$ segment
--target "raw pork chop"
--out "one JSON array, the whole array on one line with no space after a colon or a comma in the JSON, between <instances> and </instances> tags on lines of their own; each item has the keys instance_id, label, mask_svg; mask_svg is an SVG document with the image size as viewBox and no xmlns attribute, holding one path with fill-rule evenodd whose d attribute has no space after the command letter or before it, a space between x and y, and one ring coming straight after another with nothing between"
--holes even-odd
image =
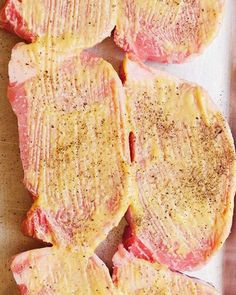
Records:
<instances>
[{"instance_id":1,"label":"raw pork chop","mask_svg":"<svg viewBox=\"0 0 236 295\"><path fill-rule=\"evenodd\" d=\"M205 91L197 85L169 76L165 73L151 69L133 59L126 58L124 62L123 75L128 107L131 132L130 137L131 156L136 172L137 192L126 216L129 224L124 236L125 246L136 256L168 265L172 270L185 270L192 269L204 263L223 243L229 234L232 220L233 202L235 191L236 162L233 141L228 125L220 113L213 104Z\"/></svg>"},{"instance_id":2,"label":"raw pork chop","mask_svg":"<svg viewBox=\"0 0 236 295\"><path fill-rule=\"evenodd\" d=\"M181 63L193 54L199 53L211 42L215 35L222 17L223 5L223 0L155 0L120 0L117 24L115 34L115 40L116 44L128 52L133 53L143 60L153 60L165 63Z\"/></svg>"},{"instance_id":3,"label":"raw pork chop","mask_svg":"<svg viewBox=\"0 0 236 295\"><path fill-rule=\"evenodd\" d=\"M114 266L113 279L114 285L106 265L95 255L92 255L81 249L74 251L70 249L46 248L29 251L18 255L14 258L11 264L11 269L20 291L22 295L92 295L97 294L104 295L159 294L180 295L188 294L214 295L219 294L213 287L197 280L190 278L179 273L170 272L166 267L156 263L152 263L137 258L132 254L126 251L123 246L119 246L119 249L113 258Z\"/></svg>"},{"instance_id":4,"label":"raw pork chop","mask_svg":"<svg viewBox=\"0 0 236 295\"><path fill-rule=\"evenodd\" d=\"M113 258L114 266L113 280L118 289L128 295L145 295L143 294L152 295L150 294L177 295L215 295L220 294L212 286L195 279L188 277L179 273L172 272L165 267L157 263L151 263L137 258L123 248L123 246L119 246L119 249Z\"/></svg>"},{"instance_id":5,"label":"raw pork chop","mask_svg":"<svg viewBox=\"0 0 236 295\"><path fill-rule=\"evenodd\" d=\"M7 0L5 5L0 13L0 26L10 31L15 33L22 38L28 41L34 41L39 37L43 37L47 38L48 36L56 38L61 37L70 47L72 42L71 36L73 39L80 48L86 48L91 47L109 36L116 23L117 9L116 0L99 1L85 0L76 0L72 1L68 0L59 0L55 1L51 0Z\"/></svg>"},{"instance_id":6,"label":"raw pork chop","mask_svg":"<svg viewBox=\"0 0 236 295\"><path fill-rule=\"evenodd\" d=\"M59 249L52 247L54 248L46 248L29 251L18 255L12 260L11 269L19 289L22 295L100 295L106 295L119 294L114 286L108 270L104 263L95 255L88 257L87 253L79 252L74 252L64 249Z\"/></svg>"},{"instance_id":7,"label":"raw pork chop","mask_svg":"<svg viewBox=\"0 0 236 295\"><path fill-rule=\"evenodd\" d=\"M52 49L39 43L28 45L20 43L13 50L9 68L10 83L8 91L8 96L18 120L21 156L24 170L24 183L36 200L28 214L27 218L23 225L24 231L29 235L50 243L60 245L87 245L94 249L106 236L113 227L118 224L128 207L128 193L129 189L128 176L129 168L126 163L125 154L128 147L125 141L124 122L124 95L122 85L116 73L111 65L99 58L93 57L86 53L59 50L60 44Z\"/></svg>"}]
</instances>

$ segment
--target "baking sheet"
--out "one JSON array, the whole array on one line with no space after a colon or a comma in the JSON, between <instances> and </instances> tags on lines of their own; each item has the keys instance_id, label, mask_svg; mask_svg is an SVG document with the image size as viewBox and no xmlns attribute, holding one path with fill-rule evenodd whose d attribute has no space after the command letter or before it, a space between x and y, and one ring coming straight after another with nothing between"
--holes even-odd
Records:
<instances>
[{"instance_id":1,"label":"baking sheet","mask_svg":"<svg viewBox=\"0 0 236 295\"><path fill-rule=\"evenodd\" d=\"M24 215L30 207L31 200L23 186L22 182L23 174L19 154L18 140L16 119L6 98L7 76L7 66L9 61L11 49L20 39L0 30L0 177L0 276L0 295L14 295L18 293L9 268L9 261L10 257L23 251L43 246L43 244L23 236L20 231L20 223ZM232 60L231 50L232 38L232 21L234 17L233 12L233 8L236 3L232 0L226 0L226 8L224 20L217 37L214 41L201 56L194 58L191 62L181 65L162 65L155 63L150 63L151 66L165 70L180 77L200 84L205 88L226 117L229 118L230 110L230 87ZM220 291L222 288L222 271L223 251L220 251L204 268L196 272L189 273L214 284ZM113 64L114 68L118 70L123 54L114 44L112 40L108 38L93 49L98 55L102 56ZM98 253L109 265L111 256L115 250L123 228L126 222L122 221L119 229L114 229L107 239L97 250ZM236 294L236 289L232 293L224 292L225 295ZM5 1L0 0L0 7ZM236 280L236 273L232 280ZM110 250L103 250L108 248L109 246Z\"/></svg>"}]
</instances>

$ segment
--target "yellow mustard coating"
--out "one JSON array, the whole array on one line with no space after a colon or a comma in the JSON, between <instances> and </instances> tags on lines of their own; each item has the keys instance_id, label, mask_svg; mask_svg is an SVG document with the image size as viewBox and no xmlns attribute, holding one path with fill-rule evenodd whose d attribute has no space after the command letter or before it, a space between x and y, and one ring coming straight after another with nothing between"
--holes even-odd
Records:
<instances>
[{"instance_id":1,"label":"yellow mustard coating","mask_svg":"<svg viewBox=\"0 0 236 295\"><path fill-rule=\"evenodd\" d=\"M24 86L28 103L27 117L28 135L28 163L25 171L24 180L28 188L37 198L32 207L29 216L39 209L47 213L50 231L43 235L38 231L39 238L56 245L75 247L82 245L94 250L112 228L118 224L128 208L132 185L131 168L127 161L128 153L128 138L125 127L124 95L122 85L112 66L101 59L92 57L80 51L72 53L70 49L64 52L64 47L51 48L51 44L41 40L41 43L20 46L19 51L28 51L29 63L37 68L37 75L25 82Z\"/></svg>"},{"instance_id":2,"label":"yellow mustard coating","mask_svg":"<svg viewBox=\"0 0 236 295\"><path fill-rule=\"evenodd\" d=\"M169 63L182 62L190 55L199 53L212 41L215 36L222 18L224 5L224 1L220 0L192 0L188 1L182 0L159 0L155 1L151 0L144 1L140 0L119 0L116 30L116 43L128 52L132 52L144 59L147 57L151 59Z\"/></svg>"},{"instance_id":3,"label":"yellow mustard coating","mask_svg":"<svg viewBox=\"0 0 236 295\"><path fill-rule=\"evenodd\" d=\"M121 293L114 286L107 267L96 255L88 256L88 253L81 248L76 251L54 247L52 248L45 248L33 250L23 253L14 258L13 263L23 265L22 270L19 274L15 274L16 281L19 285L24 284L28 287L28 294L32 295L39 294L76 295L120 295Z\"/></svg>"},{"instance_id":4,"label":"yellow mustard coating","mask_svg":"<svg viewBox=\"0 0 236 295\"><path fill-rule=\"evenodd\" d=\"M125 295L187 295L191 294L192 295L220 295L213 287L204 283L190 278L179 273L172 272L166 267L157 263L151 263L141 259L138 259L130 254L120 246L119 252L121 252L123 256L116 254L115 256L119 261L119 265L115 276L117 288Z\"/></svg>"},{"instance_id":5,"label":"yellow mustard coating","mask_svg":"<svg viewBox=\"0 0 236 295\"><path fill-rule=\"evenodd\" d=\"M117 0L102 1L104 0L95 1L73 0L67 1L59 0L55 1L51 0L50 1L42 0L34 1L36 0L22 0L22 4L19 6L21 10L23 19L24 19L30 32L32 32L34 36L41 38L47 36L56 41L66 39L72 41L76 47L83 48L89 48L100 42L107 37L110 36L112 30L115 26L117 14Z\"/></svg>"},{"instance_id":6,"label":"yellow mustard coating","mask_svg":"<svg viewBox=\"0 0 236 295\"><path fill-rule=\"evenodd\" d=\"M158 260L159 247L166 247L165 253L171 255L174 264L175 259L183 258L195 251L199 259L199 264L204 263L208 256L222 245L229 233L232 220L233 208L233 201L236 185L236 164L233 140L227 122L213 104L204 90L198 86L169 76L165 73L153 70L133 60L126 57L124 64L126 79L125 87L127 100L128 115L131 129L136 137L134 167L135 167L138 192L134 198L132 208L136 234L141 240L154 253L154 257Z\"/></svg>"}]
</instances>

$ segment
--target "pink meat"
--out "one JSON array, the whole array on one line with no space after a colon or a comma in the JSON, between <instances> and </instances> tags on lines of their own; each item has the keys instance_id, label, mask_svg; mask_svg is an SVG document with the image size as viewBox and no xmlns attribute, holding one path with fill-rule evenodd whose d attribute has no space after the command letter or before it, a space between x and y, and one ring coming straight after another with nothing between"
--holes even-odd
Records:
<instances>
[{"instance_id":1,"label":"pink meat","mask_svg":"<svg viewBox=\"0 0 236 295\"><path fill-rule=\"evenodd\" d=\"M80 48L88 48L100 42L111 34L111 32L115 25L117 13L117 0L102 1L82 0L71 1L67 0L59 0L55 1L51 0L41 0L37 1L33 0L7 0L0 13L0 27L16 34L20 37L29 42L35 41L39 38L44 38L61 39L72 46L73 42Z\"/></svg>"},{"instance_id":2,"label":"pink meat","mask_svg":"<svg viewBox=\"0 0 236 295\"><path fill-rule=\"evenodd\" d=\"M104 239L107 234L120 220L127 209L129 202L127 185L128 171L125 163L128 145L125 134L124 125L124 95L121 83L117 75L111 66L101 59L91 56L86 53L66 51L62 52L44 47L20 43L14 48L9 68L10 81L8 96L18 120L21 157L24 170L24 182L27 188L34 197L35 201L23 224L23 231L29 235L49 243L60 245L76 245L81 242L94 248Z\"/></svg>"},{"instance_id":3,"label":"pink meat","mask_svg":"<svg viewBox=\"0 0 236 295\"><path fill-rule=\"evenodd\" d=\"M187 276L180 273L170 271L165 267L157 263L151 263L144 260L136 258L133 254L128 252L121 244L113 259L114 266L113 277L114 284L122 291L126 294L176 294L187 295L192 294L211 295L215 295L219 294L215 288L209 284L204 283L204 282Z\"/></svg>"},{"instance_id":4,"label":"pink meat","mask_svg":"<svg viewBox=\"0 0 236 295\"><path fill-rule=\"evenodd\" d=\"M11 269L19 290L22 295L47 295L70 294L88 295L89 294L101 294L108 295L117 294L108 270L104 263L95 255L88 257L86 252L75 251L75 252L66 249L48 248L43 248L22 253L13 258L11 265Z\"/></svg>"},{"instance_id":5,"label":"pink meat","mask_svg":"<svg viewBox=\"0 0 236 295\"><path fill-rule=\"evenodd\" d=\"M135 0L121 0L119 3L119 11L117 24L114 36L115 42L117 45L127 52L133 53L142 60L152 60L164 63L182 63L189 57L194 54L198 54L211 42L215 35L222 16L223 6L224 1L220 0L204 1L206 0L174 1L159 1L149 0L145 1Z\"/></svg>"},{"instance_id":6,"label":"pink meat","mask_svg":"<svg viewBox=\"0 0 236 295\"><path fill-rule=\"evenodd\" d=\"M222 245L229 234L232 221L235 186L236 167L235 152L232 137L227 123L212 102L205 91L198 86L147 67L130 56L125 59L123 66L123 75L127 99L128 117L132 131L129 138L131 159L136 176L136 187L134 187L134 196L126 216L129 225L125 230L123 243L128 250L136 256L151 261L156 261L166 265L171 269L180 271L193 269L205 263Z\"/></svg>"},{"instance_id":7,"label":"pink meat","mask_svg":"<svg viewBox=\"0 0 236 295\"><path fill-rule=\"evenodd\" d=\"M162 265L155 263L151 263L138 258L127 252L121 244L113 259L114 266L113 275L113 281L105 264L95 255L88 254L87 251L79 247L74 251L67 249L53 247L34 250L22 253L14 257L11 263L11 269L19 290L22 295L48 295L71 294L79 295L98 294L106 295L137 294L157 294L156 292L162 290L163 294L176 294L187 295L191 294L212 295L219 294L212 286L196 279L188 277L179 273L172 272Z\"/></svg>"},{"instance_id":8,"label":"pink meat","mask_svg":"<svg viewBox=\"0 0 236 295\"><path fill-rule=\"evenodd\" d=\"M23 18L22 19L21 7L20 9L21 3L21 1L7 0L4 6L0 12L0 27L5 29L10 32L14 33L29 42L32 42L35 38L36 37L33 33L29 31L27 24Z\"/></svg>"}]
</instances>

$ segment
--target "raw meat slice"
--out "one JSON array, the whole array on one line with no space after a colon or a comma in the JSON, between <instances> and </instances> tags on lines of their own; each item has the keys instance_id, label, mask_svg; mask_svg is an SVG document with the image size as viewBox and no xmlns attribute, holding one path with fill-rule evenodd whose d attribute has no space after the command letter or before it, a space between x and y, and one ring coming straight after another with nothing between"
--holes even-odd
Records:
<instances>
[{"instance_id":1,"label":"raw meat slice","mask_svg":"<svg viewBox=\"0 0 236 295\"><path fill-rule=\"evenodd\" d=\"M90 247L94 250L112 228L118 224L128 207L129 197L129 167L126 160L126 155L128 147L124 127L124 91L120 80L112 66L100 58L94 57L85 52L65 50L59 44L53 50L39 43L28 45L20 43L13 50L9 68L10 83L8 91L8 96L18 120L21 156L24 170L24 183L36 200L23 224L23 230L28 234L49 243L60 245L81 245Z\"/></svg>"},{"instance_id":2,"label":"raw meat slice","mask_svg":"<svg viewBox=\"0 0 236 295\"><path fill-rule=\"evenodd\" d=\"M189 294L214 295L219 294L213 287L198 280L190 278L179 273L170 272L166 267L156 263L151 263L137 258L132 254L128 252L120 245L119 249L113 258L114 266L113 278L114 284L113 283L107 267L95 254L93 255L83 249L78 249L74 251L70 249L51 247L53 248L43 248L22 253L14 257L11 264L11 268L15 280L22 295L72 295L90 295L98 294L102 295L157 294L163 294L180 295Z\"/></svg>"},{"instance_id":3,"label":"raw meat slice","mask_svg":"<svg viewBox=\"0 0 236 295\"><path fill-rule=\"evenodd\" d=\"M10 31L15 33L22 38L30 42L35 40L39 37L49 38L47 37L62 38L70 46L75 41L77 46L81 48L86 48L91 47L109 36L116 23L117 11L117 0L100 1L84 0L76 0L72 1L68 0L59 0L55 1L51 0L7 0L5 5L0 13L0 26Z\"/></svg>"},{"instance_id":4,"label":"raw meat slice","mask_svg":"<svg viewBox=\"0 0 236 295\"><path fill-rule=\"evenodd\" d=\"M229 234L232 220L233 204L236 185L236 169L235 152L232 137L227 123L221 114L213 104L205 91L197 85L176 78L159 71L147 67L133 58L126 57L123 67L123 77L127 100L128 118L130 122L132 131L130 138L131 157L136 171L137 193L126 215L129 225L124 235L124 244L136 256L168 265L172 270L189 270L201 265L221 246Z\"/></svg>"},{"instance_id":5,"label":"raw meat slice","mask_svg":"<svg viewBox=\"0 0 236 295\"><path fill-rule=\"evenodd\" d=\"M164 63L183 63L190 55L199 53L211 42L215 35L221 21L224 4L224 0L163 0L149 0L145 1L141 0L120 0L119 4L117 25L114 38L117 45L122 48L127 52L133 53L143 60L153 60Z\"/></svg>"},{"instance_id":6,"label":"raw meat slice","mask_svg":"<svg viewBox=\"0 0 236 295\"><path fill-rule=\"evenodd\" d=\"M219 294L214 287L199 280L188 277L179 273L172 272L165 267L157 263L151 263L141 259L136 258L133 254L126 251L121 244L118 251L113 258L114 267L113 280L118 289L128 295L141 295L145 294L152 295L150 294L177 295L214 295Z\"/></svg>"},{"instance_id":7,"label":"raw meat slice","mask_svg":"<svg viewBox=\"0 0 236 295\"><path fill-rule=\"evenodd\" d=\"M52 247L54 248L46 248L29 251L18 255L14 258L11 264L11 269L19 289L22 295L92 295L97 294L106 295L119 294L114 286L108 270L104 263L95 255L89 257L86 252L73 252L67 249L60 249Z\"/></svg>"}]
</instances>

